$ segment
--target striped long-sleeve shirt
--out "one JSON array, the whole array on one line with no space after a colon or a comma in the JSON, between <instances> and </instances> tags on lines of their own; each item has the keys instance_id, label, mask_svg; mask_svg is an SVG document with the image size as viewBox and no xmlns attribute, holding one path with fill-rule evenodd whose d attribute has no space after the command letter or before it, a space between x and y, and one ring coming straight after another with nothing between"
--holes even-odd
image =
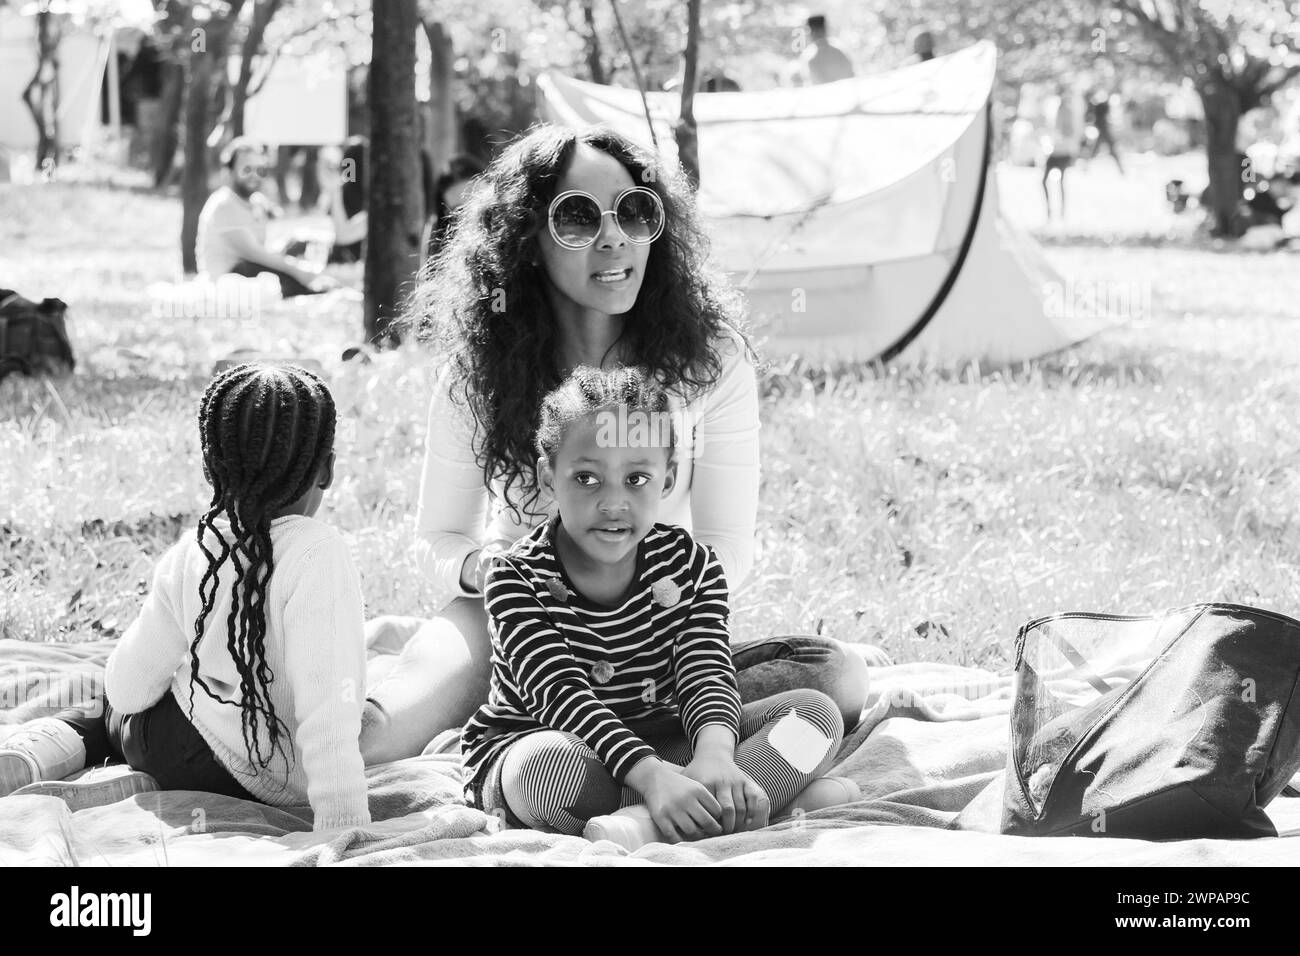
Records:
<instances>
[{"instance_id":1,"label":"striped long-sleeve shirt","mask_svg":"<svg viewBox=\"0 0 1300 956\"><path fill-rule=\"evenodd\" d=\"M725 577L715 553L680 527L656 524L638 546L636 570L629 590L616 607L597 604L578 592L557 558L554 543L557 515L495 559L486 578L485 593L493 653L490 697L463 729L462 748L468 793L494 757L521 735L552 728L572 733L588 743L619 783L640 760L656 754L639 733L684 732L692 742L703 727L718 723L738 735L740 702L728 635L729 615Z\"/></svg>"}]
</instances>

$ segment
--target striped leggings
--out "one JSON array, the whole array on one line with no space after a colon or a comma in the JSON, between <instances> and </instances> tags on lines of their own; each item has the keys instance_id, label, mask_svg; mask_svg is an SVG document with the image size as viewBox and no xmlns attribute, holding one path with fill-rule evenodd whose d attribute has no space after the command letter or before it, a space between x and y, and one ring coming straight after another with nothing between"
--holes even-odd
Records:
<instances>
[{"instance_id":1,"label":"striped leggings","mask_svg":"<svg viewBox=\"0 0 1300 956\"><path fill-rule=\"evenodd\" d=\"M579 836L588 820L645 801L641 793L617 783L593 750L576 735L548 729L519 738L491 762L482 790L481 808L513 825ZM829 696L816 690L800 689L780 693L743 706L735 762L768 796L771 816L776 816L801 790L831 767L843 736L843 718L837 705ZM679 732L671 736L645 740L663 760L684 766L692 757L689 741Z\"/></svg>"}]
</instances>

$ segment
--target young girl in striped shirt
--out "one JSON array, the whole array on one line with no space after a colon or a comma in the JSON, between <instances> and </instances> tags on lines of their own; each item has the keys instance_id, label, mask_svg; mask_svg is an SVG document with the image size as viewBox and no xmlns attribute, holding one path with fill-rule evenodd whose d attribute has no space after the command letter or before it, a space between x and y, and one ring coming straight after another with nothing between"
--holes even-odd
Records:
<instances>
[{"instance_id":1,"label":"young girl in striped shirt","mask_svg":"<svg viewBox=\"0 0 1300 956\"><path fill-rule=\"evenodd\" d=\"M671 491L676 473L675 435L664 390L637 370L579 368L544 400L537 440L537 475L557 503L558 513L493 561L484 586L493 651L490 697L465 727L461 744L471 802L513 824L592 838L609 835L631 848L654 839L675 842L763 827L832 764L844 726L837 704L819 690L791 690L741 707L729 646L727 585L713 550L679 527L657 523L659 501ZM811 795L808 808L828 805L852 796L849 786Z\"/></svg>"}]
</instances>

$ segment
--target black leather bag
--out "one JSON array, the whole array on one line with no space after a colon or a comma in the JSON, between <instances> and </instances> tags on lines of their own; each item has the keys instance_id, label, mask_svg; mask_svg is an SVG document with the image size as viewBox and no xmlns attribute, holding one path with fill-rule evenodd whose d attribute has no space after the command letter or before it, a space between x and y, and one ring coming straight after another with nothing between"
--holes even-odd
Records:
<instances>
[{"instance_id":1,"label":"black leather bag","mask_svg":"<svg viewBox=\"0 0 1300 956\"><path fill-rule=\"evenodd\" d=\"M13 371L25 375L71 372L75 367L75 360L67 331L66 320L67 307L60 299L48 298L37 304L10 290L0 288L0 382Z\"/></svg>"},{"instance_id":2,"label":"black leather bag","mask_svg":"<svg viewBox=\"0 0 1300 956\"><path fill-rule=\"evenodd\" d=\"M1019 631L1009 759L1002 804L1001 832L1008 834L1106 836L1152 839L1233 838L1278 835L1264 809L1300 768L1300 622L1275 612L1228 604L1199 604L1142 617L1083 613L1058 614L1030 622Z\"/></svg>"}]
</instances>

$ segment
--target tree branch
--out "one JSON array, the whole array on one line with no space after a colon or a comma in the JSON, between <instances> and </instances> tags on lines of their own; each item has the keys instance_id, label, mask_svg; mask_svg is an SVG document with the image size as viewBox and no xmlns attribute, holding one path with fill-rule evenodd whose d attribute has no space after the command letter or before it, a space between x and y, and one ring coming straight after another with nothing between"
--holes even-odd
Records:
<instances>
[{"instance_id":1,"label":"tree branch","mask_svg":"<svg viewBox=\"0 0 1300 956\"><path fill-rule=\"evenodd\" d=\"M286 46L294 40L310 35L319 28L320 23L313 23L292 32L276 43L269 54L265 67L260 71L257 81L250 84L247 95L250 99L261 91L267 81L272 70Z\"/></svg>"},{"instance_id":2,"label":"tree branch","mask_svg":"<svg viewBox=\"0 0 1300 956\"><path fill-rule=\"evenodd\" d=\"M250 85L254 59L263 45L266 30L281 4L282 0L256 0L252 20L241 47L241 59L238 77L232 97L229 112L236 136L243 133L244 109L250 94Z\"/></svg>"},{"instance_id":3,"label":"tree branch","mask_svg":"<svg viewBox=\"0 0 1300 956\"><path fill-rule=\"evenodd\" d=\"M1228 32L1232 27L1222 28L1209 17L1197 0L1179 0L1188 13L1189 21L1195 27L1195 38L1194 45L1200 52L1199 58L1201 62L1213 61L1215 70L1233 85L1236 76L1231 57L1231 41L1229 37L1236 34Z\"/></svg>"},{"instance_id":4,"label":"tree branch","mask_svg":"<svg viewBox=\"0 0 1300 956\"><path fill-rule=\"evenodd\" d=\"M1285 68L1279 77L1275 80L1261 85L1258 92L1261 99L1278 91L1295 77L1300 75L1300 63L1296 63Z\"/></svg>"},{"instance_id":5,"label":"tree branch","mask_svg":"<svg viewBox=\"0 0 1300 956\"><path fill-rule=\"evenodd\" d=\"M641 72L637 63L618 9L618 0L611 0L611 6L617 29L626 52L637 85L650 134L656 153L660 150L646 95L646 91Z\"/></svg>"},{"instance_id":6,"label":"tree branch","mask_svg":"<svg viewBox=\"0 0 1300 956\"><path fill-rule=\"evenodd\" d=\"M582 10L586 31L586 47L588 69L592 83L605 84L605 73L602 62L600 38L596 26L594 16L594 0L582 0Z\"/></svg>"},{"instance_id":7,"label":"tree branch","mask_svg":"<svg viewBox=\"0 0 1300 956\"><path fill-rule=\"evenodd\" d=\"M1178 42L1184 38L1166 26L1156 9L1148 10L1146 6L1138 0L1113 0L1116 8L1133 16L1137 21L1139 29L1163 51L1173 66L1186 69L1188 59L1187 52Z\"/></svg>"}]
</instances>

